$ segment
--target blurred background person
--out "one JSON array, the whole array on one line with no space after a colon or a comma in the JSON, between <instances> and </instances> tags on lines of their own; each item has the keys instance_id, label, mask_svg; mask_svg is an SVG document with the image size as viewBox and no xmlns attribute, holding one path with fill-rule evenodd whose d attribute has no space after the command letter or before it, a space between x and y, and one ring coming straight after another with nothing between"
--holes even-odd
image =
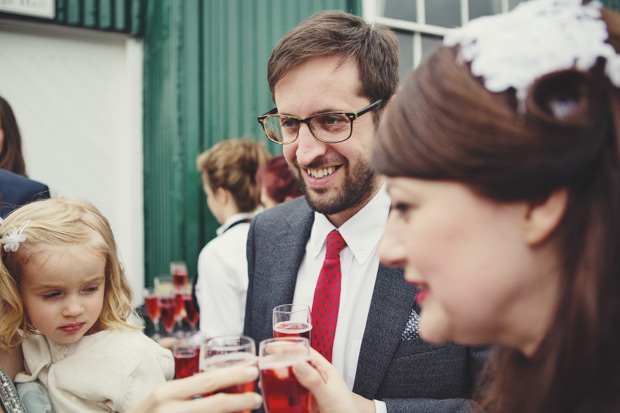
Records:
<instances>
[{"instance_id":1,"label":"blurred background person","mask_svg":"<svg viewBox=\"0 0 620 413\"><path fill-rule=\"evenodd\" d=\"M0 169L0 219L4 219L8 214L18 207L38 199L43 199L50 198L50 194L49 189L46 185L23 176L4 169Z\"/></svg>"},{"instance_id":2,"label":"blurred background person","mask_svg":"<svg viewBox=\"0 0 620 413\"><path fill-rule=\"evenodd\" d=\"M299 185L291 172L283 155L271 157L265 166L260 168L256 175L256 181L261 189L261 203L264 208L267 209L281 203L295 198L302 195Z\"/></svg>"},{"instance_id":3,"label":"blurred background person","mask_svg":"<svg viewBox=\"0 0 620 413\"><path fill-rule=\"evenodd\" d=\"M17 207L38 199L50 198L49 187L39 182L28 179L23 155L21 137L16 119L12 109L7 100L0 96L0 220L4 218Z\"/></svg>"},{"instance_id":4,"label":"blurred background person","mask_svg":"<svg viewBox=\"0 0 620 413\"><path fill-rule=\"evenodd\" d=\"M21 137L16 119L10 104L4 98L0 96L0 168L5 169L20 175L27 176L25 164L22 152L22 146Z\"/></svg>"},{"instance_id":5,"label":"blurred background person","mask_svg":"<svg viewBox=\"0 0 620 413\"><path fill-rule=\"evenodd\" d=\"M228 140L220 142L198 156L197 163L210 211L221 225L216 231L217 237L210 241L199 254L197 273L194 290L200 313L200 336L205 337L242 334L243 329L246 297L248 282L246 250L247 235L251 220L260 204L260 189L255 180L257 170L265 165L270 155L263 143L246 140Z\"/></svg>"}]
</instances>

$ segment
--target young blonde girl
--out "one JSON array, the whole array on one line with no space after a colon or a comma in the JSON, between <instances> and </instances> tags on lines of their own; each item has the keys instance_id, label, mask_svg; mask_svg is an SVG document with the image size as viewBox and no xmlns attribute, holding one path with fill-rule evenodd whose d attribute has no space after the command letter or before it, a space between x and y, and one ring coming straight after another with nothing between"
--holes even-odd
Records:
<instances>
[{"instance_id":1,"label":"young blonde girl","mask_svg":"<svg viewBox=\"0 0 620 413\"><path fill-rule=\"evenodd\" d=\"M174 363L170 352L158 346L128 321L131 314L131 290L118 257L116 245L109 223L94 206L85 201L64 199L49 199L31 203L16 210L0 225L2 245L0 265L0 310L3 320L0 326L0 349L10 351L20 344L24 355L24 370L14 380L19 384L40 382L47 389L52 406L55 412L125 411L151 393L154 387L173 377Z\"/></svg>"}]
</instances>

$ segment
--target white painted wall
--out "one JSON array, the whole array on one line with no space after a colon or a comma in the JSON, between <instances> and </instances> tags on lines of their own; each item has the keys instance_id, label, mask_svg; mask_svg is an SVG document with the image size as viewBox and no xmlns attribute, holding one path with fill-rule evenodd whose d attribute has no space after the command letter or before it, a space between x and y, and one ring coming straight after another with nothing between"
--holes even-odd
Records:
<instances>
[{"instance_id":1,"label":"white painted wall","mask_svg":"<svg viewBox=\"0 0 620 413\"><path fill-rule=\"evenodd\" d=\"M47 184L53 196L76 197L91 201L110 220L137 302L141 302L141 294L144 281L144 262L142 124L142 43L125 35L0 19L0 93L11 105L15 113L22 136L26 166L29 177Z\"/></svg>"}]
</instances>

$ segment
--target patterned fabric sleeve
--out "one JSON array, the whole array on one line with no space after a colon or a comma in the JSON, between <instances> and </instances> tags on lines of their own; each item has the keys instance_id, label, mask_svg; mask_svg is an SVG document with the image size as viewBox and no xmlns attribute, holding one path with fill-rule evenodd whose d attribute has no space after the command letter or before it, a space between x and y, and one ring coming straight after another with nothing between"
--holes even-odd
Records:
<instances>
[{"instance_id":1,"label":"patterned fabric sleeve","mask_svg":"<svg viewBox=\"0 0 620 413\"><path fill-rule=\"evenodd\" d=\"M27 413L21 401L17 391L12 381L2 368L0 368L0 401L2 405L7 413Z\"/></svg>"}]
</instances>

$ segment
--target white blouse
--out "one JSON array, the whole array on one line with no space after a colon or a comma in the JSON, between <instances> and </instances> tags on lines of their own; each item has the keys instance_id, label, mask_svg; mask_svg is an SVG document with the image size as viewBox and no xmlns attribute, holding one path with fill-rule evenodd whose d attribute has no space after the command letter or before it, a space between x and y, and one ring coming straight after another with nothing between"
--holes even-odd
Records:
<instances>
[{"instance_id":1,"label":"white blouse","mask_svg":"<svg viewBox=\"0 0 620 413\"><path fill-rule=\"evenodd\" d=\"M199 255L198 264L197 281L195 287L196 296L200 309L200 337L206 338L224 335L240 335L243 331L248 280L246 251L247 237L250 225L249 220L253 217L254 213L240 213L229 218L217 231L218 236L205 245Z\"/></svg>"}]
</instances>

